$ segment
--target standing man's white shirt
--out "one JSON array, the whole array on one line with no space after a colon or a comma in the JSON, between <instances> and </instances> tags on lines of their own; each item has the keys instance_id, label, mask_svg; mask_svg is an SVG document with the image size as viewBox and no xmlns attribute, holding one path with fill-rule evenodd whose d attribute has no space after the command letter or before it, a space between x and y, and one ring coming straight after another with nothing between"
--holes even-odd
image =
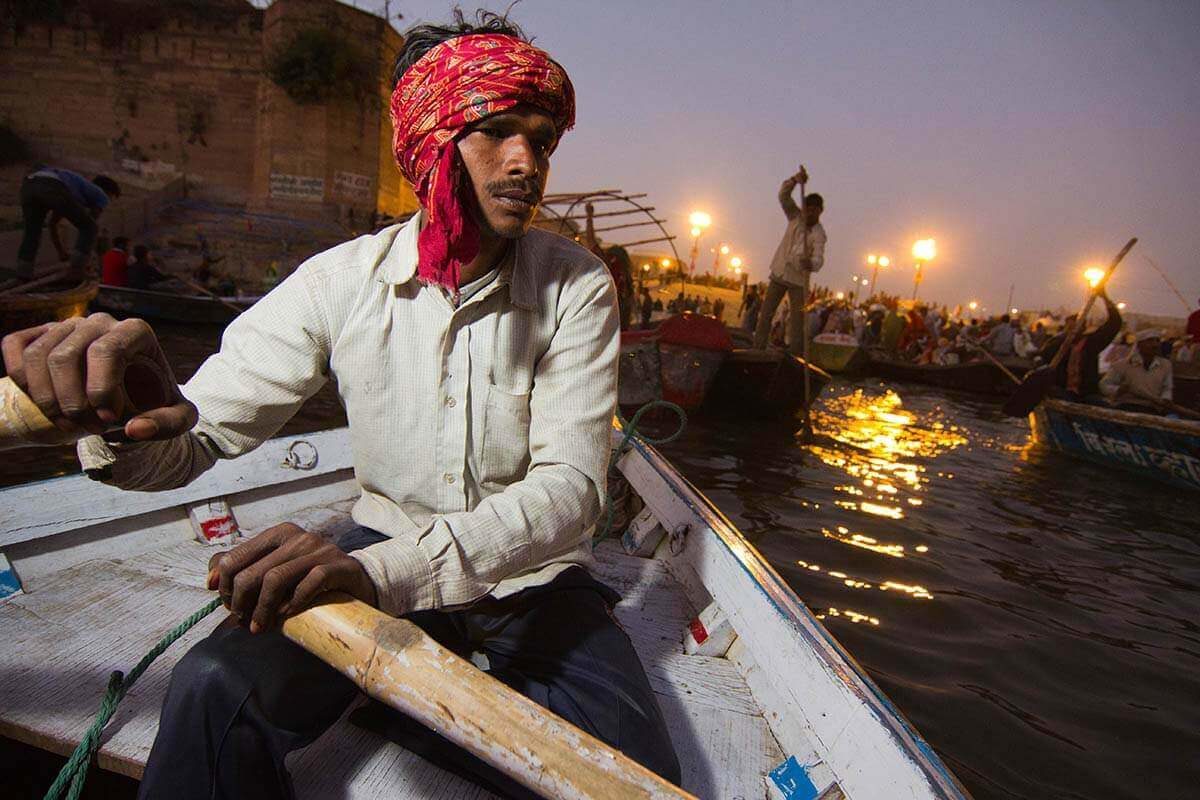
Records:
<instances>
[{"instance_id":1,"label":"standing man's white shirt","mask_svg":"<svg viewBox=\"0 0 1200 800\"><path fill-rule=\"evenodd\" d=\"M790 195L796 184L789 179L781 187L779 199L788 220L787 227L771 261L770 272L776 280L791 286L806 286L809 274L819 271L823 266L826 241L826 234L820 221L810 227L806 225L802 211Z\"/></svg>"},{"instance_id":2,"label":"standing man's white shirt","mask_svg":"<svg viewBox=\"0 0 1200 800\"><path fill-rule=\"evenodd\" d=\"M79 456L85 470L102 469L121 488L155 490L185 485L214 463L252 450L275 433L327 380L334 379L346 410L360 496L352 511L355 521L392 539L354 553L376 586L381 610L394 614L466 604L488 594L499 597L546 582L571 565L589 563L591 533L604 501L619 348L615 289L603 263L573 242L535 228L515 242L493 281L456 307L442 290L416 281L418 218L351 241L313 257L227 328L220 352L209 358L182 390L200 412L200 423L186 437L110 448L95 436L80 441Z\"/></svg>"}]
</instances>

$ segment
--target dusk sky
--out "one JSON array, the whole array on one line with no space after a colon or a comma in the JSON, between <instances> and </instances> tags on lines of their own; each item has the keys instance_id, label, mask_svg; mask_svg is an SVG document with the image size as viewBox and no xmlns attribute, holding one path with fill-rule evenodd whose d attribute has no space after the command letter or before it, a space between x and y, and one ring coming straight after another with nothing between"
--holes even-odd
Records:
<instances>
[{"instance_id":1,"label":"dusk sky","mask_svg":"<svg viewBox=\"0 0 1200 800\"><path fill-rule=\"evenodd\" d=\"M578 92L578 123L554 156L549 191L613 188L643 192L669 221L683 257L691 246L685 219L692 208L710 212L715 223L703 240L701 265L711 266L710 245L727 240L761 280L785 223L775 198L779 183L803 161L812 175L809 188L826 196L827 261L818 282L848 291L851 275L864 274L867 252L887 253L895 263L878 281L881 289L912 295L912 240L936 237L940 256L927 270L920 295L953 305L974 299L998 314L1015 283L1014 305L1025 308L1079 304L1083 266L1109 260L1131 235L1141 239L1112 282L1112 294L1136 311L1182 315L1185 308L1145 260L1148 255L1174 279L1192 304L1200 293L1200 2L1046 0L1042 2L703 2L523 0L511 14L570 74ZM400 26L448 19L450 3L392 1ZM359 7L382 10L383 2L358 0Z\"/></svg>"}]
</instances>

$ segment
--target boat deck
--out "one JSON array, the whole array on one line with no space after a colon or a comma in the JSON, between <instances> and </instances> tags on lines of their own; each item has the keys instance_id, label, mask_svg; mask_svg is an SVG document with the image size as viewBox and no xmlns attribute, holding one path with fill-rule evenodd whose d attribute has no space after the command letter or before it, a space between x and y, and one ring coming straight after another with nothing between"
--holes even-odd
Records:
<instances>
[{"instance_id":1,"label":"boat deck","mask_svg":"<svg viewBox=\"0 0 1200 800\"><path fill-rule=\"evenodd\" d=\"M129 670L166 631L213 598L202 586L211 548L189 542L168 544L130 558L95 558L27 582L25 591L0 605L0 734L62 754L70 753L92 720L112 669ZM614 544L598 548L598 577L624 596L615 613L635 643L665 715L682 767L684 788L701 798L766 797L764 776L785 758L737 666L728 659L682 654L682 635L695 610L663 562L627 556ZM297 794L303 798L485 798L493 796L374 734L358 728L344 718L313 745L290 756ZM158 713L173 664L223 618L219 611L201 622L154 663L126 697L104 733L99 759L102 768L139 778L157 729ZM347 502L316 510L324 532L334 536L348 525Z\"/></svg>"}]
</instances>

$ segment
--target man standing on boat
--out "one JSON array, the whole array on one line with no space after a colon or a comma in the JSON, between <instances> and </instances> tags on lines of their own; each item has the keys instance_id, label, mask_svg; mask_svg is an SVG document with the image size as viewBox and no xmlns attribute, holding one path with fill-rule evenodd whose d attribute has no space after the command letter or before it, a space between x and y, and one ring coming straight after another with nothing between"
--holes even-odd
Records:
<instances>
[{"instance_id":1,"label":"man standing on boat","mask_svg":"<svg viewBox=\"0 0 1200 800\"><path fill-rule=\"evenodd\" d=\"M780 189L778 198L788 222L784 235L773 257L770 267L770 276L754 337L754 347L760 349L766 348L772 318L786 293L792 310L789 320L787 342L792 352L798 353L803 349L805 312L811 274L820 270L823 265L826 240L826 234L819 220L823 211L823 197L813 192L803 198L804 206L802 211L791 197L797 183L807 183L807 171L802 167L800 171L785 180Z\"/></svg>"},{"instance_id":2,"label":"man standing on boat","mask_svg":"<svg viewBox=\"0 0 1200 800\"><path fill-rule=\"evenodd\" d=\"M18 254L16 273L18 278L25 280L32 278L43 227L49 217L48 225L51 240L61 261L69 261L69 265L81 278L86 269L97 234L96 220L112 199L120 197L120 188L114 180L104 175L98 175L90 181L75 172L60 168L42 167L29 175L21 182L20 197L24 226L24 231ZM78 231L73 254L69 255L60 238L59 223L65 217Z\"/></svg>"},{"instance_id":3,"label":"man standing on boat","mask_svg":"<svg viewBox=\"0 0 1200 800\"><path fill-rule=\"evenodd\" d=\"M346 409L360 497L351 514L359 526L334 545L285 521L210 562L209 587L218 591L234 617L186 654L175 668L139 796L158 798L291 798L285 755L317 739L358 695L350 681L282 636L277 621L329 590L341 590L394 615L405 615L458 654L483 653L492 675L676 783L680 770L660 709L631 642L610 614L617 595L590 576L592 530L604 504L619 347L615 290L603 263L571 241L531 227L558 140L574 123L574 90L564 70L503 17L482 11L472 25L457 11L454 25L421 25L406 33L393 78L394 155L423 205L411 222L350 241L312 258L228 327L219 351L166 407L135 415L123 427L132 443L110 446L96 436L80 441L80 458L89 474L128 489L159 490L186 485L216 461L249 452L271 436L331 377ZM128 417L122 377L129 362L149 359L167 376L171 372L149 325L95 315L10 335L2 348L9 372L49 417L65 427L101 429ZM486 765L393 711L372 704L359 718L372 728L504 796L527 797L529 793Z\"/></svg>"}]
</instances>

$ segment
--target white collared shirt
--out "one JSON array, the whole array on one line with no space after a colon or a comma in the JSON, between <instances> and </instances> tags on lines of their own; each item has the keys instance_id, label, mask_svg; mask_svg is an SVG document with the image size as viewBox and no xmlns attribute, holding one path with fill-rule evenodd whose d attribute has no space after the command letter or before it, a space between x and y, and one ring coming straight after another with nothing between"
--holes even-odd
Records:
<instances>
[{"instance_id":1,"label":"white collared shirt","mask_svg":"<svg viewBox=\"0 0 1200 800\"><path fill-rule=\"evenodd\" d=\"M1173 372L1171 362L1156 354L1151 361L1149 368L1145 368L1142 356L1134 346L1128 358L1117 360L1105 374L1100 383L1101 393L1110 398L1123 393L1150 399L1171 401L1173 397Z\"/></svg>"},{"instance_id":2,"label":"white collared shirt","mask_svg":"<svg viewBox=\"0 0 1200 800\"><path fill-rule=\"evenodd\" d=\"M570 565L590 562L590 537L604 498L619 345L615 290L604 264L576 243L536 228L517 241L495 279L456 308L442 290L416 280L418 217L317 254L227 327L220 348L181 390L199 409L200 421L191 434L169 441L110 448L95 436L81 441L78 452L85 469L111 465L111 482L124 488L165 489L187 484L215 461L249 452L271 436L329 379L334 379L347 415L360 497L351 512L355 520L392 538L354 553L376 585L381 609L394 614L466 604L488 594L500 597L549 580Z\"/></svg>"}]
</instances>

